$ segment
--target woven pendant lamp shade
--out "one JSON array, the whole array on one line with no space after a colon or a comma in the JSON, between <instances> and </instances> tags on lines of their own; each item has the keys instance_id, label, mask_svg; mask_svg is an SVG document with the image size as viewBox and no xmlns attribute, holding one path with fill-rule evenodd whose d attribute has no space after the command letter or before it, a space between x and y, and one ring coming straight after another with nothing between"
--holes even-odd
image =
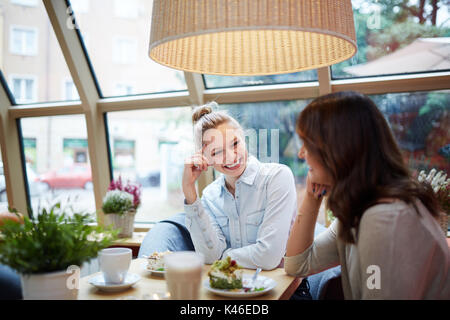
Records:
<instances>
[{"instance_id":1,"label":"woven pendant lamp shade","mask_svg":"<svg viewBox=\"0 0 450 320\"><path fill-rule=\"evenodd\" d=\"M351 0L154 0L153 6L149 56L158 63L177 69L197 73L224 75L263 75L288 73L328 66L348 59L356 53L357 49Z\"/></svg>"}]
</instances>

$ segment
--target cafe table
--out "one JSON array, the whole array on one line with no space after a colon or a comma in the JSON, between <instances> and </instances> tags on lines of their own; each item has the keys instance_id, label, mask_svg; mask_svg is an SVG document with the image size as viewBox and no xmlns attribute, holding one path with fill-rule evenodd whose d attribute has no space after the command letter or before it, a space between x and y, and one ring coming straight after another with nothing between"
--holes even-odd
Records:
<instances>
[{"instance_id":1,"label":"cafe table","mask_svg":"<svg viewBox=\"0 0 450 320\"><path fill-rule=\"evenodd\" d=\"M138 274L141 278L134 286L124 291L118 292L105 292L101 291L89 283L89 279L101 273L97 273L80 278L80 283L78 299L83 300L98 300L135 299L141 300L147 297L152 297L156 294L166 292L166 283L163 276L153 274L145 268L147 261L142 258L132 259L129 272ZM302 279L300 278L287 275L283 268L277 268L269 271L261 271L260 275L271 278L276 281L276 287L263 295L252 298L245 298L249 300L255 299L260 300L288 300L298 287ZM233 299L228 297L223 297L210 292L203 287L203 283L208 277L207 273L212 265L205 265L202 274L202 282L199 300L214 300ZM256 270L244 269L244 274L253 274Z\"/></svg>"}]
</instances>

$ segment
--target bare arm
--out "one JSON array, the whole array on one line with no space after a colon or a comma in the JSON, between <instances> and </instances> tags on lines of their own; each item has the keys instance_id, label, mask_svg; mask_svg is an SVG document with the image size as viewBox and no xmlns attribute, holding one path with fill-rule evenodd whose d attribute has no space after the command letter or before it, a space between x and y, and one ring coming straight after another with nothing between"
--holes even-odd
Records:
<instances>
[{"instance_id":1,"label":"bare arm","mask_svg":"<svg viewBox=\"0 0 450 320\"><path fill-rule=\"evenodd\" d=\"M327 186L319 185L312 183L308 174L306 191L297 216L291 231L288 241L284 267L287 274L298 276L306 276L317 273L339 264L339 258L336 243L337 220L332 223L330 227L315 238L314 237L314 230L320 206L324 195L326 194Z\"/></svg>"},{"instance_id":2,"label":"bare arm","mask_svg":"<svg viewBox=\"0 0 450 320\"><path fill-rule=\"evenodd\" d=\"M288 240L286 252L286 256L294 256L303 252L310 247L314 240L314 230L318 214L322 201L324 193L327 187L323 185L317 185L311 182L308 174L306 186L306 190L295 221Z\"/></svg>"}]
</instances>

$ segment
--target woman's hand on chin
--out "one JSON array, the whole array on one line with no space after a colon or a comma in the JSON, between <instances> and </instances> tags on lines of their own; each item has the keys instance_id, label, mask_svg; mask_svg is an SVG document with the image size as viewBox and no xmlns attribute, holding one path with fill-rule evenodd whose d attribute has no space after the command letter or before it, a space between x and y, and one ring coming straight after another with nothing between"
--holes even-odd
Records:
<instances>
[{"instance_id":1,"label":"woman's hand on chin","mask_svg":"<svg viewBox=\"0 0 450 320\"><path fill-rule=\"evenodd\" d=\"M326 194L330 192L330 186L328 185L314 182L312 178L311 177L310 173L308 173L306 181L306 195L315 199L316 200L321 202L321 201Z\"/></svg>"},{"instance_id":2,"label":"woman's hand on chin","mask_svg":"<svg viewBox=\"0 0 450 320\"><path fill-rule=\"evenodd\" d=\"M182 182L183 193L184 193L187 204L191 204L196 201L197 195L195 187L195 183L198 178L202 172L207 170L209 165L206 157L201 154L195 154L185 160Z\"/></svg>"}]
</instances>

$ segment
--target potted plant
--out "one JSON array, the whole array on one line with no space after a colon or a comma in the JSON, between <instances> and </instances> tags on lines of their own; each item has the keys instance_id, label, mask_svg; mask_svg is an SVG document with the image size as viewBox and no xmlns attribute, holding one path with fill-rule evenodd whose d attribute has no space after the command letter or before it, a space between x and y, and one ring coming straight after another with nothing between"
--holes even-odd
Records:
<instances>
[{"instance_id":1,"label":"potted plant","mask_svg":"<svg viewBox=\"0 0 450 320\"><path fill-rule=\"evenodd\" d=\"M58 203L38 213L35 219L23 218L18 214L19 222L9 219L3 222L0 228L0 263L8 266L15 270L21 275L23 299L77 299L80 270L81 265L93 258L97 257L98 251L109 246L116 237L117 232L105 229L99 226L95 226L89 223L94 222L90 214L69 212ZM10 212L18 212L10 208Z\"/></svg>"},{"instance_id":2,"label":"potted plant","mask_svg":"<svg viewBox=\"0 0 450 320\"><path fill-rule=\"evenodd\" d=\"M134 229L134 222L137 208L139 207L141 202L140 198L141 194L140 186L129 182L125 186L122 182L121 177L116 181L112 181L104 198L102 208L104 214L104 222L106 226L111 226L119 231L118 238L126 238L131 237Z\"/></svg>"},{"instance_id":3,"label":"potted plant","mask_svg":"<svg viewBox=\"0 0 450 320\"><path fill-rule=\"evenodd\" d=\"M448 175L443 171L437 172L434 168L427 174L423 170L419 173L418 180L420 183L432 185L431 186L440 205L442 211L439 219L439 223L445 235L447 235L448 229L448 221L450 213L450 179L446 179Z\"/></svg>"}]
</instances>

